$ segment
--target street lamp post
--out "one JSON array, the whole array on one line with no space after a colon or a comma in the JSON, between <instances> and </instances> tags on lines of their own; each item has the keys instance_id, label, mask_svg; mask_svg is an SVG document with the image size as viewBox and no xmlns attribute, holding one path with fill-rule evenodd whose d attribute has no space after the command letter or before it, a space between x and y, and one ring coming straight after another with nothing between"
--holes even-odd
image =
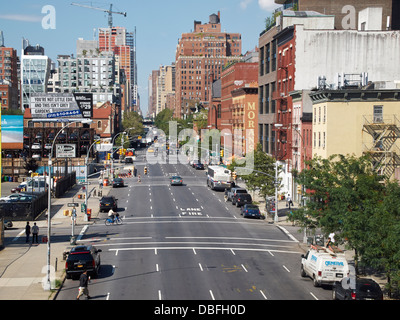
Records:
<instances>
[{"instance_id":1,"label":"street lamp post","mask_svg":"<svg viewBox=\"0 0 400 320\"><path fill-rule=\"evenodd\" d=\"M51 243L50 239L51 231L51 198L52 180L51 176L52 166L52 160L54 145L57 139L59 134L68 127L77 122L86 123L91 123L93 120L72 119L68 119L69 123L59 130L55 136L52 145L49 157L48 164L48 175L49 179L48 190L48 201L47 220L48 218L47 225L47 271L46 282L44 285L44 290L51 290L51 270L50 266L51 248Z\"/></svg>"},{"instance_id":2,"label":"street lamp post","mask_svg":"<svg viewBox=\"0 0 400 320\"><path fill-rule=\"evenodd\" d=\"M90 220L88 218L88 184L88 160L91 148L100 141L102 140L100 139L98 139L94 141L88 149L87 155L85 159L85 215L84 220L86 221Z\"/></svg>"}]
</instances>

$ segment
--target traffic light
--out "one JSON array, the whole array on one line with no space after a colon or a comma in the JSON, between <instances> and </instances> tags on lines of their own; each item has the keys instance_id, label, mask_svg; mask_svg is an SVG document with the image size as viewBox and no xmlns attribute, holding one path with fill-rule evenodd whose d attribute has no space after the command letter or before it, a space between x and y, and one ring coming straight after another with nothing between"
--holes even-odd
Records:
<instances>
[{"instance_id":1,"label":"traffic light","mask_svg":"<svg viewBox=\"0 0 400 320\"><path fill-rule=\"evenodd\" d=\"M220 156L223 157L224 155L224 150L221 150L220 152Z\"/></svg>"},{"instance_id":2,"label":"traffic light","mask_svg":"<svg viewBox=\"0 0 400 320\"><path fill-rule=\"evenodd\" d=\"M238 173L234 172L232 174L233 181L234 179L236 182L237 178L237 174Z\"/></svg>"},{"instance_id":3,"label":"traffic light","mask_svg":"<svg viewBox=\"0 0 400 320\"><path fill-rule=\"evenodd\" d=\"M297 188L297 193L300 194L301 194L301 190L302 186L300 185L298 185Z\"/></svg>"},{"instance_id":4,"label":"traffic light","mask_svg":"<svg viewBox=\"0 0 400 320\"><path fill-rule=\"evenodd\" d=\"M147 175L148 170L146 166L144 169L144 174Z\"/></svg>"},{"instance_id":5,"label":"traffic light","mask_svg":"<svg viewBox=\"0 0 400 320\"><path fill-rule=\"evenodd\" d=\"M107 152L106 159L109 160L110 160L110 155L112 154L108 153Z\"/></svg>"}]
</instances>

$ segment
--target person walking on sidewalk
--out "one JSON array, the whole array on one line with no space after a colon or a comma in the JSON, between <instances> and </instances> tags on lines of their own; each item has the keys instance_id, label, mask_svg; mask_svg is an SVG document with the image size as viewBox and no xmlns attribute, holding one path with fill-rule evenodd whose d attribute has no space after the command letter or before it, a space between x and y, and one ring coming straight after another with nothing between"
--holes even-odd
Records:
<instances>
[{"instance_id":1,"label":"person walking on sidewalk","mask_svg":"<svg viewBox=\"0 0 400 320\"><path fill-rule=\"evenodd\" d=\"M32 228L32 245L35 241L36 240L37 245L38 243L38 238L39 228L36 224L36 222L35 222L33 227Z\"/></svg>"},{"instance_id":2,"label":"person walking on sidewalk","mask_svg":"<svg viewBox=\"0 0 400 320\"><path fill-rule=\"evenodd\" d=\"M29 222L27 222L25 229L26 239L26 243L30 242L29 241L29 237L31 232L31 228L29 224Z\"/></svg>"},{"instance_id":3,"label":"person walking on sidewalk","mask_svg":"<svg viewBox=\"0 0 400 320\"><path fill-rule=\"evenodd\" d=\"M80 297L85 294L87 296L87 300L91 298L89 294L88 285L90 278L87 273L87 270L85 270L81 275L79 280L80 282L79 287L79 291L76 299L79 300Z\"/></svg>"}]
</instances>

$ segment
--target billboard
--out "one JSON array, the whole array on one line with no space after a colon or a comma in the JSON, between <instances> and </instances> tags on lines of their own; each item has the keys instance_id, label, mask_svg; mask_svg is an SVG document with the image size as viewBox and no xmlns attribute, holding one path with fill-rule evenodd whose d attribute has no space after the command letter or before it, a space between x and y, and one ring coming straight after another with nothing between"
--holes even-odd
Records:
<instances>
[{"instance_id":1,"label":"billboard","mask_svg":"<svg viewBox=\"0 0 400 320\"><path fill-rule=\"evenodd\" d=\"M23 149L23 127L24 123L23 119L23 115L2 115L1 120L1 125L2 133L1 135L2 149Z\"/></svg>"},{"instance_id":2,"label":"billboard","mask_svg":"<svg viewBox=\"0 0 400 320\"><path fill-rule=\"evenodd\" d=\"M30 110L33 119L45 119L76 118L92 118L93 114L93 97L92 93L32 93L30 97Z\"/></svg>"}]
</instances>

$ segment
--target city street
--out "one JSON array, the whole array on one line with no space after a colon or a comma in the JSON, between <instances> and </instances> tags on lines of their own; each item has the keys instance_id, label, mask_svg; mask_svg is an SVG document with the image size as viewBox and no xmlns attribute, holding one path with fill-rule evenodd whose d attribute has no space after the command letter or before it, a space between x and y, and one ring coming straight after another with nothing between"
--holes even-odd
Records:
<instances>
[{"instance_id":1,"label":"city street","mask_svg":"<svg viewBox=\"0 0 400 320\"><path fill-rule=\"evenodd\" d=\"M143 176L144 162L137 168L143 179L139 184L136 177L125 179L127 186L112 189L110 193L118 199L118 212L123 219L123 225L105 226L101 218L87 229L79 243L90 243L102 250L100 275L89 284L90 295L96 300L264 300L322 300L331 298L331 290L322 288L314 288L310 279L300 277L300 256L303 252L296 241L276 226L264 220L244 219L240 214L240 209L223 200L223 192L212 191L206 187L205 171L197 171L188 165L180 164L159 164L149 165L149 175ZM56 299L61 300L75 299L78 290L79 280L66 280ZM170 173L176 173L183 178L183 186L170 186L168 177ZM138 158L139 162L144 159L143 152ZM99 216L106 217L106 212Z\"/></svg>"}]
</instances>

